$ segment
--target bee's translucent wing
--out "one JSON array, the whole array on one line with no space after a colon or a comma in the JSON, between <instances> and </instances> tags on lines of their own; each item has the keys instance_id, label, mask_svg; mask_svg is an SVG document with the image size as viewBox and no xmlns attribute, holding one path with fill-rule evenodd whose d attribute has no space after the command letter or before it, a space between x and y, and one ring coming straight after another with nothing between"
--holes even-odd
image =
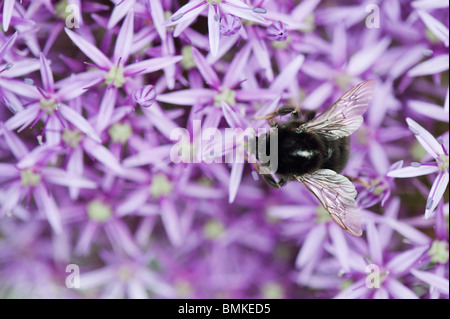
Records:
<instances>
[{"instance_id":1,"label":"bee's translucent wing","mask_svg":"<svg viewBox=\"0 0 450 319\"><path fill-rule=\"evenodd\" d=\"M363 115L367 108L375 87L375 80L369 80L361 83L347 92L329 108L318 116L311 120L301 125L299 129L305 132L313 132L318 133L326 137L327 139L332 140L350 135L359 128L363 121Z\"/></svg>"},{"instance_id":2,"label":"bee's translucent wing","mask_svg":"<svg viewBox=\"0 0 450 319\"><path fill-rule=\"evenodd\" d=\"M360 211L355 200L357 193L352 183L345 177L329 169L321 169L311 174L305 174L301 176L296 176L296 179L303 183L318 199L324 207L330 214L331 218L341 227L350 234L354 236L361 236L362 234Z\"/></svg>"}]
</instances>

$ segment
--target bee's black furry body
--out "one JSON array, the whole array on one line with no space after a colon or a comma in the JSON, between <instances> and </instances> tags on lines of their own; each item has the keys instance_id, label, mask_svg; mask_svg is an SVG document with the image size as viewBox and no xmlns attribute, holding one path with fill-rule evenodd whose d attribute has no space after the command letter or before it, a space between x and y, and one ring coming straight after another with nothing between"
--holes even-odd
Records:
<instances>
[{"instance_id":1,"label":"bee's black furry body","mask_svg":"<svg viewBox=\"0 0 450 319\"><path fill-rule=\"evenodd\" d=\"M301 119L291 119L286 122L278 125L276 130L259 137L264 139L266 143L266 153L270 156L270 138L277 134L278 142L278 167L275 173L280 177L286 180L293 180L297 176L314 172L320 169L331 169L339 174L345 167L349 157L349 138L345 137L334 140L328 140L319 134L302 132L297 129L306 121Z\"/></svg>"},{"instance_id":2,"label":"bee's black furry body","mask_svg":"<svg viewBox=\"0 0 450 319\"><path fill-rule=\"evenodd\" d=\"M257 136L255 153L257 161L254 166L257 171L268 185L278 188L282 187L287 181L296 180L302 183L313 193L337 224L350 234L354 236L361 236L362 232L360 212L356 201L357 191L349 179L339 174L345 167L349 158L349 136L363 123L363 115L367 108L375 87L375 80L369 80L361 83L348 91L332 105L316 118L314 112L302 112L294 106L285 105L266 115L255 119L266 119L273 129L268 133ZM274 117L290 115L290 119L280 124ZM249 145L254 148L254 143Z\"/></svg>"}]
</instances>

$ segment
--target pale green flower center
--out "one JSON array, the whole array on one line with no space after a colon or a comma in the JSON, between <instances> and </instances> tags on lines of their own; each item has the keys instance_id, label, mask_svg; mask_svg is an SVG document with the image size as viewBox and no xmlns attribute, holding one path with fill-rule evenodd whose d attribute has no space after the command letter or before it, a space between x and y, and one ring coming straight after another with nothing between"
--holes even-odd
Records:
<instances>
[{"instance_id":1,"label":"pale green flower center","mask_svg":"<svg viewBox=\"0 0 450 319\"><path fill-rule=\"evenodd\" d=\"M340 284L340 290L342 291L348 288L355 283L350 279L344 279Z\"/></svg>"},{"instance_id":2,"label":"pale green flower center","mask_svg":"<svg viewBox=\"0 0 450 319\"><path fill-rule=\"evenodd\" d=\"M284 291L283 287L279 284L275 282L266 282L262 287L262 294L263 298L268 299L282 299L284 296Z\"/></svg>"},{"instance_id":3,"label":"pale green flower center","mask_svg":"<svg viewBox=\"0 0 450 319\"><path fill-rule=\"evenodd\" d=\"M158 199L162 196L163 196L167 195L171 193L173 189L173 186L169 179L163 174L156 174L153 178L152 182L150 186L150 193L153 197Z\"/></svg>"},{"instance_id":4,"label":"pale green flower center","mask_svg":"<svg viewBox=\"0 0 450 319\"><path fill-rule=\"evenodd\" d=\"M257 24L257 22L250 20L244 19L242 18L241 20L243 25L246 26L248 26L249 27Z\"/></svg>"},{"instance_id":5,"label":"pale green flower center","mask_svg":"<svg viewBox=\"0 0 450 319\"><path fill-rule=\"evenodd\" d=\"M26 169L21 172L21 184L24 186L35 186L40 183L41 179L41 175L32 171L32 169Z\"/></svg>"},{"instance_id":6,"label":"pale green flower center","mask_svg":"<svg viewBox=\"0 0 450 319\"><path fill-rule=\"evenodd\" d=\"M72 148L76 148L81 140L83 136L82 133L76 130L74 130L66 129L63 134L62 137L63 141Z\"/></svg>"},{"instance_id":7,"label":"pale green flower center","mask_svg":"<svg viewBox=\"0 0 450 319\"><path fill-rule=\"evenodd\" d=\"M271 44L273 48L279 50L283 50L287 49L290 41L290 37L287 37L289 38L285 41L272 41Z\"/></svg>"},{"instance_id":8,"label":"pale green flower center","mask_svg":"<svg viewBox=\"0 0 450 319\"><path fill-rule=\"evenodd\" d=\"M206 0L207 3L214 5L218 5L223 1L221 0Z\"/></svg>"},{"instance_id":9,"label":"pale green flower center","mask_svg":"<svg viewBox=\"0 0 450 319\"><path fill-rule=\"evenodd\" d=\"M127 123L116 123L110 127L108 131L111 138L113 142L118 143L125 144L128 140L132 134L132 130L131 126Z\"/></svg>"},{"instance_id":10,"label":"pale green flower center","mask_svg":"<svg viewBox=\"0 0 450 319\"><path fill-rule=\"evenodd\" d=\"M308 33L314 30L315 30L315 17L313 13L312 13L306 17L304 21L304 23L308 24L310 26L300 29L299 31L304 33Z\"/></svg>"},{"instance_id":11,"label":"pale green flower center","mask_svg":"<svg viewBox=\"0 0 450 319\"><path fill-rule=\"evenodd\" d=\"M206 222L203 228L203 233L206 238L211 239L216 239L220 237L224 232L225 231L225 227L222 222L213 219Z\"/></svg>"},{"instance_id":12,"label":"pale green flower center","mask_svg":"<svg viewBox=\"0 0 450 319\"><path fill-rule=\"evenodd\" d=\"M66 9L69 5L69 4L67 0L63 0L61 1L55 5L54 9L55 13L63 19L66 19L71 13L71 11Z\"/></svg>"},{"instance_id":13,"label":"pale green flower center","mask_svg":"<svg viewBox=\"0 0 450 319\"><path fill-rule=\"evenodd\" d=\"M438 166L441 171L448 172L449 168L449 156L448 156L444 154L440 154L437 160Z\"/></svg>"},{"instance_id":14,"label":"pale green flower center","mask_svg":"<svg viewBox=\"0 0 450 319\"><path fill-rule=\"evenodd\" d=\"M193 68L196 66L192 53L191 46L184 46L182 49L181 53L183 58L181 61L181 64L184 69L188 70Z\"/></svg>"},{"instance_id":15,"label":"pale green flower center","mask_svg":"<svg viewBox=\"0 0 450 319\"><path fill-rule=\"evenodd\" d=\"M127 282L131 279L132 279L134 271L128 266L126 265L121 265L118 270L118 276L122 282Z\"/></svg>"},{"instance_id":16,"label":"pale green flower center","mask_svg":"<svg viewBox=\"0 0 450 319\"><path fill-rule=\"evenodd\" d=\"M370 192L374 195L377 196L381 194L385 191L385 187L381 180L378 178L376 178L371 181L371 186L375 188Z\"/></svg>"},{"instance_id":17,"label":"pale green flower center","mask_svg":"<svg viewBox=\"0 0 450 319\"><path fill-rule=\"evenodd\" d=\"M435 240L432 244L431 248L429 249L428 254L431 258L431 262L434 263L446 264L449 259L449 248L446 242L445 241Z\"/></svg>"},{"instance_id":18,"label":"pale green flower center","mask_svg":"<svg viewBox=\"0 0 450 319\"><path fill-rule=\"evenodd\" d=\"M320 224L328 222L330 220L330 216L328 211L322 206L321 205L317 207L316 212L316 220L315 218L316 223Z\"/></svg>"},{"instance_id":19,"label":"pale green flower center","mask_svg":"<svg viewBox=\"0 0 450 319\"><path fill-rule=\"evenodd\" d=\"M236 106L235 93L234 91L227 88L228 89L225 89L214 97L214 105L218 107L221 107L221 101L225 102L229 105L232 106Z\"/></svg>"},{"instance_id":20,"label":"pale green flower center","mask_svg":"<svg viewBox=\"0 0 450 319\"><path fill-rule=\"evenodd\" d=\"M90 219L97 222L105 222L109 220L112 215L112 208L108 205L98 200L94 200L90 202L89 203L87 207L87 212Z\"/></svg>"},{"instance_id":21,"label":"pale green flower center","mask_svg":"<svg viewBox=\"0 0 450 319\"><path fill-rule=\"evenodd\" d=\"M53 114L54 111L58 109L58 106L55 100L53 99L44 99L44 98L40 100L39 104L42 110L44 110L47 115L49 115Z\"/></svg>"},{"instance_id":22,"label":"pale green flower center","mask_svg":"<svg viewBox=\"0 0 450 319\"><path fill-rule=\"evenodd\" d=\"M194 290L192 284L189 282L185 280L179 280L175 282L174 286L178 296L182 297L183 298L188 298L194 294Z\"/></svg>"},{"instance_id":23,"label":"pale green flower center","mask_svg":"<svg viewBox=\"0 0 450 319\"><path fill-rule=\"evenodd\" d=\"M355 138L358 143L362 145L366 145L368 142L369 138L369 134L368 130L366 126L361 126L354 134Z\"/></svg>"},{"instance_id":24,"label":"pale green flower center","mask_svg":"<svg viewBox=\"0 0 450 319\"><path fill-rule=\"evenodd\" d=\"M172 15L172 12L170 11L164 11L164 20L168 20Z\"/></svg>"},{"instance_id":25,"label":"pale green flower center","mask_svg":"<svg viewBox=\"0 0 450 319\"><path fill-rule=\"evenodd\" d=\"M335 80L337 85L340 89L344 91L348 89L351 83L352 79L353 78L349 75L345 74L340 74L342 75L338 75Z\"/></svg>"},{"instance_id":26,"label":"pale green flower center","mask_svg":"<svg viewBox=\"0 0 450 319\"><path fill-rule=\"evenodd\" d=\"M432 43L437 44L435 43L440 43L440 39L431 31L428 29L425 30L425 35L428 40Z\"/></svg>"},{"instance_id":27,"label":"pale green flower center","mask_svg":"<svg viewBox=\"0 0 450 319\"><path fill-rule=\"evenodd\" d=\"M417 141L415 141L412 148L411 149L411 154L413 157L415 159L419 161L427 155L427 153L420 143Z\"/></svg>"},{"instance_id":28,"label":"pale green flower center","mask_svg":"<svg viewBox=\"0 0 450 319\"><path fill-rule=\"evenodd\" d=\"M105 76L105 83L108 85L114 84L113 85L118 88L122 87L125 82L124 69L120 66L113 66L110 70Z\"/></svg>"},{"instance_id":29,"label":"pale green flower center","mask_svg":"<svg viewBox=\"0 0 450 319\"><path fill-rule=\"evenodd\" d=\"M197 181L199 184L207 187L212 187L213 185L213 181L207 177L205 176L201 176L203 177L200 177Z\"/></svg>"}]
</instances>

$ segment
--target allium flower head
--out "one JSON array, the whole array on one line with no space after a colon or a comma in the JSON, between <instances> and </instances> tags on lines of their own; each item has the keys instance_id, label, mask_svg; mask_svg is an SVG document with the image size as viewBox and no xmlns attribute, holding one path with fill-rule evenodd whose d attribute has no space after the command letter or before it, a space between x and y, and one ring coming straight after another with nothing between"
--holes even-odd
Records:
<instances>
[{"instance_id":1,"label":"allium flower head","mask_svg":"<svg viewBox=\"0 0 450 319\"><path fill-rule=\"evenodd\" d=\"M208 30L211 53L214 57L218 53L220 37L220 31L222 23L222 17L227 14L252 21L264 24L268 23L261 15L267 11L262 8L251 8L244 2L240 0L193 0L188 3L176 11L166 22L166 26L178 25L178 29L174 30L177 35L180 33L193 22L198 15L207 9L208 21Z\"/></svg>"},{"instance_id":2,"label":"allium flower head","mask_svg":"<svg viewBox=\"0 0 450 319\"><path fill-rule=\"evenodd\" d=\"M432 214L442 198L444 192L448 185L449 179L449 139L447 134L437 140L427 131L413 120L408 117L406 120L411 130L419 142L427 152L436 161L424 163L412 162L410 167L407 167L394 170L388 173L388 176L395 177L412 177L434 173L438 173L426 202L425 213L425 218L430 218Z\"/></svg>"}]
</instances>

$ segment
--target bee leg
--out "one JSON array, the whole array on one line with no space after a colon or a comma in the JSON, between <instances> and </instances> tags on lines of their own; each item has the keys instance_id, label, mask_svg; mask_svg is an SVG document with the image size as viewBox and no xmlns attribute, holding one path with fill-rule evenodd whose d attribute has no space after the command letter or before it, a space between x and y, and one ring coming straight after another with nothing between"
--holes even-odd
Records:
<instances>
[{"instance_id":1,"label":"bee leg","mask_svg":"<svg viewBox=\"0 0 450 319\"><path fill-rule=\"evenodd\" d=\"M268 120L268 123L270 126L275 128L278 127L278 122L274 119L272 118Z\"/></svg>"},{"instance_id":2,"label":"bee leg","mask_svg":"<svg viewBox=\"0 0 450 319\"><path fill-rule=\"evenodd\" d=\"M298 110L293 106L282 106L275 111L266 115L262 117L256 118L257 119L264 119L268 120L273 118L277 116L279 116L291 114L294 118L298 118Z\"/></svg>"},{"instance_id":3,"label":"bee leg","mask_svg":"<svg viewBox=\"0 0 450 319\"><path fill-rule=\"evenodd\" d=\"M276 115L286 115L291 114L293 117L298 116L298 112L296 107L292 106L282 106L275 111Z\"/></svg>"},{"instance_id":4,"label":"bee leg","mask_svg":"<svg viewBox=\"0 0 450 319\"><path fill-rule=\"evenodd\" d=\"M272 176L268 175L262 175L262 176L264 180L268 185L273 187L276 188L281 188L286 182L286 180L281 178L279 182L276 182L274 178Z\"/></svg>"},{"instance_id":5,"label":"bee leg","mask_svg":"<svg viewBox=\"0 0 450 319\"><path fill-rule=\"evenodd\" d=\"M279 182L275 182L277 181L270 175L262 174L260 172L260 167L259 165L255 163L254 166L255 169L258 173L268 185L273 187L276 188L281 188L287 181L286 179L282 178L280 178Z\"/></svg>"}]
</instances>

